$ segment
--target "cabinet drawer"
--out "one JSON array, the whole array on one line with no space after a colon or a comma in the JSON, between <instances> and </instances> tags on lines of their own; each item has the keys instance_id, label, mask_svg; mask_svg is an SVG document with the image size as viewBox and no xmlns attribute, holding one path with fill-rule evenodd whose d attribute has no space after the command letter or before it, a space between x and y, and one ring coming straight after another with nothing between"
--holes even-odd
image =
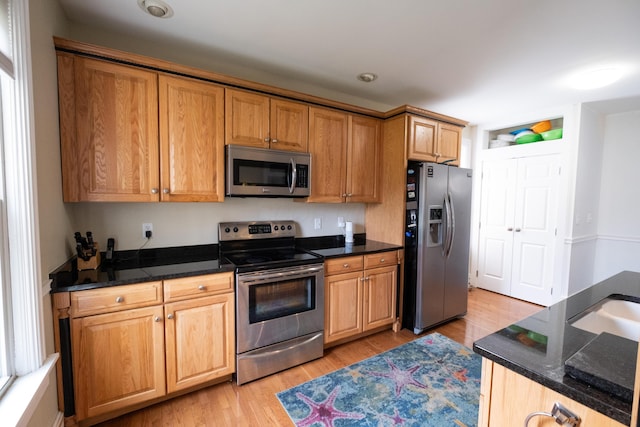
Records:
<instances>
[{"instance_id":1,"label":"cabinet drawer","mask_svg":"<svg viewBox=\"0 0 640 427\"><path fill-rule=\"evenodd\" d=\"M162 281L151 282L131 285L116 286L82 291L72 292L70 297L71 311L71 317L81 317L89 315L112 312L128 309L154 305L162 303Z\"/></svg>"},{"instance_id":2,"label":"cabinet drawer","mask_svg":"<svg viewBox=\"0 0 640 427\"><path fill-rule=\"evenodd\" d=\"M342 257L333 259L325 260L325 275L330 275L343 273L361 270L363 269L363 256L353 256L351 257Z\"/></svg>"},{"instance_id":3,"label":"cabinet drawer","mask_svg":"<svg viewBox=\"0 0 640 427\"><path fill-rule=\"evenodd\" d=\"M365 254L364 261L364 268L366 269L394 265L398 264L398 260L397 251L391 251L366 255Z\"/></svg>"},{"instance_id":4,"label":"cabinet drawer","mask_svg":"<svg viewBox=\"0 0 640 427\"><path fill-rule=\"evenodd\" d=\"M233 290L234 281L232 272L220 273L207 275L187 277L176 279L164 280L164 296L165 302L174 301L201 296L207 296L225 292L229 292Z\"/></svg>"}]
</instances>

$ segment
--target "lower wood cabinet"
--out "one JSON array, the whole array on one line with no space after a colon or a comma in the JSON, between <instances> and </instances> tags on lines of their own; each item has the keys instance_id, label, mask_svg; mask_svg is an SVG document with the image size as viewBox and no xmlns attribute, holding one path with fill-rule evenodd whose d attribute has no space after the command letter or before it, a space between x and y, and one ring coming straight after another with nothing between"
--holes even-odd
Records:
<instances>
[{"instance_id":1,"label":"lower wood cabinet","mask_svg":"<svg viewBox=\"0 0 640 427\"><path fill-rule=\"evenodd\" d=\"M70 318L70 328L76 421L126 412L127 408L160 399L173 393L220 380L235 372L235 324L233 272L208 275L72 292L65 298L59 294L54 299L54 317L61 318L60 313L67 311ZM62 336L57 330L56 337Z\"/></svg>"},{"instance_id":2,"label":"lower wood cabinet","mask_svg":"<svg viewBox=\"0 0 640 427\"><path fill-rule=\"evenodd\" d=\"M234 297L232 293L165 304L165 315L167 392L171 393L213 380L221 376L232 374L235 370L234 323Z\"/></svg>"},{"instance_id":3,"label":"lower wood cabinet","mask_svg":"<svg viewBox=\"0 0 640 427\"><path fill-rule=\"evenodd\" d=\"M581 418L581 426L615 427L622 427L622 424L588 407L577 402L538 383L485 358L483 358L479 416L478 427L503 427L521 426L529 414L536 412L550 412L555 402L559 403ZM529 423L531 427L550 427L558 425L552 417L534 417Z\"/></svg>"},{"instance_id":4,"label":"lower wood cabinet","mask_svg":"<svg viewBox=\"0 0 640 427\"><path fill-rule=\"evenodd\" d=\"M120 409L165 395L165 348L163 314L163 306L159 305L73 319L71 323L76 415L80 420Z\"/></svg>"},{"instance_id":5,"label":"lower wood cabinet","mask_svg":"<svg viewBox=\"0 0 640 427\"><path fill-rule=\"evenodd\" d=\"M393 324L396 317L397 269L398 259L397 250L374 254L330 259L325 261L325 344L331 343L349 338L356 338L369 331Z\"/></svg>"}]
</instances>

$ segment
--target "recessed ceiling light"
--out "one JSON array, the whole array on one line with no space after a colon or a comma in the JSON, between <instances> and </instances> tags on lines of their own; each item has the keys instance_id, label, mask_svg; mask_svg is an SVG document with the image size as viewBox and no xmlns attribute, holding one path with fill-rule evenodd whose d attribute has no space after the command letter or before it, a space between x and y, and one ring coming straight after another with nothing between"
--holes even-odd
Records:
<instances>
[{"instance_id":1,"label":"recessed ceiling light","mask_svg":"<svg viewBox=\"0 0 640 427\"><path fill-rule=\"evenodd\" d=\"M372 82L378 78L378 76L376 74L367 72L366 73L362 73L357 76L358 81L359 80L367 83Z\"/></svg>"},{"instance_id":2,"label":"recessed ceiling light","mask_svg":"<svg viewBox=\"0 0 640 427\"><path fill-rule=\"evenodd\" d=\"M173 11L171 7L167 4L161 0L138 0L138 4L143 11L155 17L160 18L168 18L173 16Z\"/></svg>"},{"instance_id":3,"label":"recessed ceiling light","mask_svg":"<svg viewBox=\"0 0 640 427\"><path fill-rule=\"evenodd\" d=\"M599 88L612 84L621 78L623 74L623 72L621 68L614 66L607 66L605 67L601 67L588 69L575 74L568 81L572 87L581 90L586 90Z\"/></svg>"}]
</instances>

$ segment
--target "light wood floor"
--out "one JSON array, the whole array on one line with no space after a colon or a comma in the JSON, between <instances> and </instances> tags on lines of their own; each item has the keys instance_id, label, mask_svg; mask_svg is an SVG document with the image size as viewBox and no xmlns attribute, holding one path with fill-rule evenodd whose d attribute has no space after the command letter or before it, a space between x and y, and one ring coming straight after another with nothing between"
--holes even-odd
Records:
<instances>
[{"instance_id":1,"label":"light wood floor","mask_svg":"<svg viewBox=\"0 0 640 427\"><path fill-rule=\"evenodd\" d=\"M349 343L327 349L323 358L241 386L228 382L197 391L123 416L101 424L100 427L177 426L292 426L291 421L276 397L276 393L367 358L415 339L416 335L404 329L397 333L386 331ZM438 332L471 348L474 341L511 324L540 310L539 306L476 288L469 291L468 312L466 316L428 331L423 334Z\"/></svg>"}]
</instances>

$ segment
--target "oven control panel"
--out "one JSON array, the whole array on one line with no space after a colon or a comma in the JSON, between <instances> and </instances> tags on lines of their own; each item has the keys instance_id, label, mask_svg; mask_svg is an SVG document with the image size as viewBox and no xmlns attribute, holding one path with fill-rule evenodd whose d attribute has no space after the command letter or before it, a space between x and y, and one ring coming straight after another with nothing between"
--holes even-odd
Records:
<instances>
[{"instance_id":1,"label":"oven control panel","mask_svg":"<svg viewBox=\"0 0 640 427\"><path fill-rule=\"evenodd\" d=\"M294 221L286 220L280 221L263 221L241 222L229 222L219 223L219 241L225 241L255 239L277 238L286 237L295 237L296 233L296 226Z\"/></svg>"}]
</instances>

